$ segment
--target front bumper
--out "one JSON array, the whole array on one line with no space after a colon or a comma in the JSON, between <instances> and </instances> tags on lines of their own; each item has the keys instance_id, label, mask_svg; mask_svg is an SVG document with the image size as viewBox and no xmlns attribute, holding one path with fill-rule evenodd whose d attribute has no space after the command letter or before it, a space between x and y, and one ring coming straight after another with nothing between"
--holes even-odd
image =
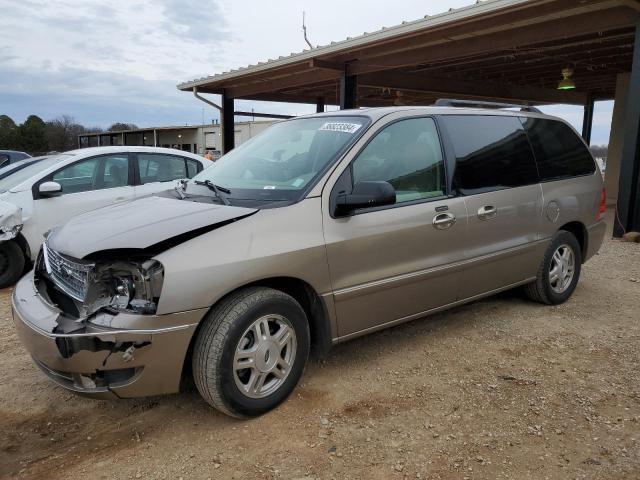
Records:
<instances>
[{"instance_id":1,"label":"front bumper","mask_svg":"<svg viewBox=\"0 0 640 480\"><path fill-rule=\"evenodd\" d=\"M59 309L47 301L34 284L32 272L19 281L12 296L12 305L14 322L22 342L36 363L49 378L61 386L77 393L99 398L126 398L178 392L183 366L190 341L206 309L195 310L165 315L139 315L124 313L117 314L99 313L87 321L74 321L64 317Z\"/></svg>"}]
</instances>

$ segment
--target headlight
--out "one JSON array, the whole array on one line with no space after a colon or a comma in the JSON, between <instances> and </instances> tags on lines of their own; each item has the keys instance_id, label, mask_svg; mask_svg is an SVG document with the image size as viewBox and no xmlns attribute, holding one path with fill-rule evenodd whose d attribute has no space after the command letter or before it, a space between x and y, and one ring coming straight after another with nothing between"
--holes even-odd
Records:
<instances>
[{"instance_id":1,"label":"headlight","mask_svg":"<svg viewBox=\"0 0 640 480\"><path fill-rule=\"evenodd\" d=\"M162 264L155 260L148 260L140 263L125 261L119 261L100 263L96 264L91 279L85 304L86 312L90 313L103 308L121 311L127 310L145 314L152 314L156 312L157 307L162 288L164 276L164 270Z\"/></svg>"}]
</instances>

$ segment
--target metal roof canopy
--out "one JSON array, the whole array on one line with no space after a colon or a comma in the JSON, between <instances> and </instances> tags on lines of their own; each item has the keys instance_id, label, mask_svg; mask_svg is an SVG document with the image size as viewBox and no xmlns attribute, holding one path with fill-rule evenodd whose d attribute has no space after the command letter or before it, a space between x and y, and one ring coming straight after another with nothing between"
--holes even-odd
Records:
<instances>
[{"instance_id":1,"label":"metal roof canopy","mask_svg":"<svg viewBox=\"0 0 640 480\"><path fill-rule=\"evenodd\" d=\"M449 96L543 104L560 103L586 105L592 99L609 99L614 97L617 74L631 71L635 27L640 21L640 0L488 0L474 5L378 31L232 71L180 84L179 90L223 94L227 98L275 101L283 102L341 104L341 86L344 94L352 89L357 106L412 105L430 104L438 97ZM566 65L574 69L575 90L561 91L556 88ZM345 78L357 78L356 83L345 82Z\"/></svg>"},{"instance_id":2,"label":"metal roof canopy","mask_svg":"<svg viewBox=\"0 0 640 480\"><path fill-rule=\"evenodd\" d=\"M615 232L617 237L627 230L640 230L640 0L488 0L474 5L378 31L232 71L180 84L179 90L222 95L222 132L224 153L233 148L234 99L243 99L316 104L318 111L323 111L325 104L339 104L341 109L364 106L415 105L431 104L439 97L452 97L529 104L567 104L584 105L583 137L589 142L593 117L594 101L616 98L616 81L623 74L630 72L628 100L624 100L624 122L611 131L621 139L622 148ZM565 67L573 68L574 90L557 90Z\"/></svg>"}]
</instances>

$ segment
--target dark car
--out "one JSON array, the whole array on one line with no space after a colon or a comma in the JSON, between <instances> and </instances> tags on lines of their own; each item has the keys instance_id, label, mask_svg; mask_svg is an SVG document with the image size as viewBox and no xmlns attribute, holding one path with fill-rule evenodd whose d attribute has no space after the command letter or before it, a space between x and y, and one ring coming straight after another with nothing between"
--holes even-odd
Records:
<instances>
[{"instance_id":1,"label":"dark car","mask_svg":"<svg viewBox=\"0 0 640 480\"><path fill-rule=\"evenodd\" d=\"M32 156L24 152L17 151L11 150L0 150L0 167L2 167L15 162L29 158Z\"/></svg>"}]
</instances>

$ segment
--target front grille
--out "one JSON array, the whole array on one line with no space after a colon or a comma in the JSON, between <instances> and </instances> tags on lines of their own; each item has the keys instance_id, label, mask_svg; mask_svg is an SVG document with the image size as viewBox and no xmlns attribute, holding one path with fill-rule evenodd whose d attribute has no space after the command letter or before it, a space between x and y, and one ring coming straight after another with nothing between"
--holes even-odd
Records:
<instances>
[{"instance_id":1,"label":"front grille","mask_svg":"<svg viewBox=\"0 0 640 480\"><path fill-rule=\"evenodd\" d=\"M65 293L78 301L84 301L88 287L88 277L94 265L89 263L80 263L58 253L50 248L45 242L43 245L43 256L47 273L53 283Z\"/></svg>"}]
</instances>

